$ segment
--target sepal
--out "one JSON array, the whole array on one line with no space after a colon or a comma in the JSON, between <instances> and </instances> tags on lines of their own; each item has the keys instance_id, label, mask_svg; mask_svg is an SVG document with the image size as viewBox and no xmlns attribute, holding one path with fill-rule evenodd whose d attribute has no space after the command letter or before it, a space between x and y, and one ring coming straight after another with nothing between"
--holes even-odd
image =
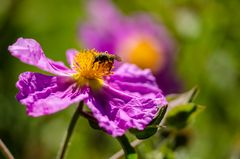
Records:
<instances>
[{"instance_id":1,"label":"sepal","mask_svg":"<svg viewBox=\"0 0 240 159\"><path fill-rule=\"evenodd\" d=\"M160 122L161 122L164 117L165 114L167 110L168 105L164 106L160 109L158 114L145 129L141 131L142 130L134 129L133 129L128 130L136 136L136 138L141 139L146 139L152 136L158 131Z\"/></svg>"}]
</instances>

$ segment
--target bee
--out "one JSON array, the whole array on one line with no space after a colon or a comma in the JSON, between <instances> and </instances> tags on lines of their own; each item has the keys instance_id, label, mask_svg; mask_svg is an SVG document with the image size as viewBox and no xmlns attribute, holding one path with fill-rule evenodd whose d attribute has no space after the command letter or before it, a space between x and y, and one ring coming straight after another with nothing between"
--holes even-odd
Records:
<instances>
[{"instance_id":1,"label":"bee","mask_svg":"<svg viewBox=\"0 0 240 159\"><path fill-rule=\"evenodd\" d=\"M109 66L109 70L113 69L112 68L112 66L114 62L114 60L121 61L121 58L119 56L115 55L107 54L109 53L106 52L99 54L95 56L95 61L94 59L93 64L97 62L100 64L105 64Z\"/></svg>"},{"instance_id":2,"label":"bee","mask_svg":"<svg viewBox=\"0 0 240 159\"><path fill-rule=\"evenodd\" d=\"M119 56L115 55L107 54L106 52L95 56L95 59L93 63L98 62L99 62L99 64L105 63L108 62L112 63L115 61L113 60L121 61L121 58Z\"/></svg>"}]
</instances>

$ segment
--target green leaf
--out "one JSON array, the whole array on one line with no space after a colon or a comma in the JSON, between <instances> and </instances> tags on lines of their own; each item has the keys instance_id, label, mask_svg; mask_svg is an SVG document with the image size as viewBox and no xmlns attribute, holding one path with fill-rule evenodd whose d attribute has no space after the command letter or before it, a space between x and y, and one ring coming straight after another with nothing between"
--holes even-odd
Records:
<instances>
[{"instance_id":1,"label":"green leaf","mask_svg":"<svg viewBox=\"0 0 240 159\"><path fill-rule=\"evenodd\" d=\"M159 125L162 120L164 117L168 107L168 105L161 107L161 109L160 109L158 114L156 118L153 119L149 125Z\"/></svg>"},{"instance_id":2,"label":"green leaf","mask_svg":"<svg viewBox=\"0 0 240 159\"><path fill-rule=\"evenodd\" d=\"M168 114L166 115L165 124L169 127L180 129L181 129L187 126L187 125L192 118L204 108L203 106L197 105L193 103L187 103L189 104L180 105L175 107L168 111Z\"/></svg>"},{"instance_id":3,"label":"green leaf","mask_svg":"<svg viewBox=\"0 0 240 159\"><path fill-rule=\"evenodd\" d=\"M196 96L198 92L198 87L195 87L190 90L184 93L178 94L171 94L166 97L168 102L170 103L168 103L170 110L173 107L180 105L186 104L192 102L193 100Z\"/></svg>"},{"instance_id":4,"label":"green leaf","mask_svg":"<svg viewBox=\"0 0 240 159\"><path fill-rule=\"evenodd\" d=\"M162 144L161 151L163 157L161 158L166 159L174 159L175 157L174 155L174 151L169 148L167 143L163 145Z\"/></svg>"},{"instance_id":5,"label":"green leaf","mask_svg":"<svg viewBox=\"0 0 240 159\"><path fill-rule=\"evenodd\" d=\"M134 134L138 139L146 139L150 137L156 133L158 129L158 127L148 126L143 130L142 131L135 129L130 129L130 132Z\"/></svg>"},{"instance_id":6,"label":"green leaf","mask_svg":"<svg viewBox=\"0 0 240 159\"><path fill-rule=\"evenodd\" d=\"M167 105L163 107L159 110L158 116L152 120L150 124L143 130L142 131L137 129L130 129L129 131L135 135L138 139L146 139L150 137L155 134L158 130L160 122L161 122L164 117L165 114L167 110Z\"/></svg>"}]
</instances>

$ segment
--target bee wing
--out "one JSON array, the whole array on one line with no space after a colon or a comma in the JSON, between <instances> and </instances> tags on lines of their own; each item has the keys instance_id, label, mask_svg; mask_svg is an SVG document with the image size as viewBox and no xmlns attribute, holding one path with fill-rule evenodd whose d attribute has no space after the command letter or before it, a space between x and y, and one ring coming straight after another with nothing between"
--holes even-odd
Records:
<instances>
[{"instance_id":1,"label":"bee wing","mask_svg":"<svg viewBox=\"0 0 240 159\"><path fill-rule=\"evenodd\" d=\"M114 59L120 62L121 61L122 61L121 57L117 55L114 55Z\"/></svg>"}]
</instances>

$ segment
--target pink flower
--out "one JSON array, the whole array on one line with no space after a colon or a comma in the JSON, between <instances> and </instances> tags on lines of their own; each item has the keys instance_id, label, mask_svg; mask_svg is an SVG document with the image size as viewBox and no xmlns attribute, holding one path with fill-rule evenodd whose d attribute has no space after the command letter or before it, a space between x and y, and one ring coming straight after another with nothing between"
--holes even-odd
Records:
<instances>
[{"instance_id":1,"label":"pink flower","mask_svg":"<svg viewBox=\"0 0 240 159\"><path fill-rule=\"evenodd\" d=\"M25 72L19 75L19 79L16 85L19 91L16 97L21 104L26 105L28 115L35 117L54 113L66 108L70 105L77 102L84 101L91 111L93 115L97 120L100 127L113 136L121 136L130 128L134 128L142 130L147 126L158 113L159 108L167 104L166 100L161 91L157 86L154 77L148 69L142 70L134 65L128 64L123 64L113 72L112 70L114 62L115 56L104 53L97 52L96 50L87 50L80 52L76 50L68 50L67 57L69 64L71 68L66 67L63 63L54 61L46 57L39 43L32 39L19 38L13 45L9 46L9 50L12 55L18 58L23 62L37 67L43 70L54 74L55 76L46 75L32 72Z\"/></svg>"},{"instance_id":2,"label":"pink flower","mask_svg":"<svg viewBox=\"0 0 240 159\"><path fill-rule=\"evenodd\" d=\"M156 77L159 87L166 93L175 93L180 90L180 82L177 77L173 67L174 58L176 49L173 41L163 25L155 22L151 17L145 14L136 14L132 16L125 16L112 4L110 0L89 0L87 8L89 19L82 24L79 29L79 38L86 48L95 48L100 51L107 51L112 54L117 54L125 61L132 63L143 69L150 68Z\"/></svg>"}]
</instances>

